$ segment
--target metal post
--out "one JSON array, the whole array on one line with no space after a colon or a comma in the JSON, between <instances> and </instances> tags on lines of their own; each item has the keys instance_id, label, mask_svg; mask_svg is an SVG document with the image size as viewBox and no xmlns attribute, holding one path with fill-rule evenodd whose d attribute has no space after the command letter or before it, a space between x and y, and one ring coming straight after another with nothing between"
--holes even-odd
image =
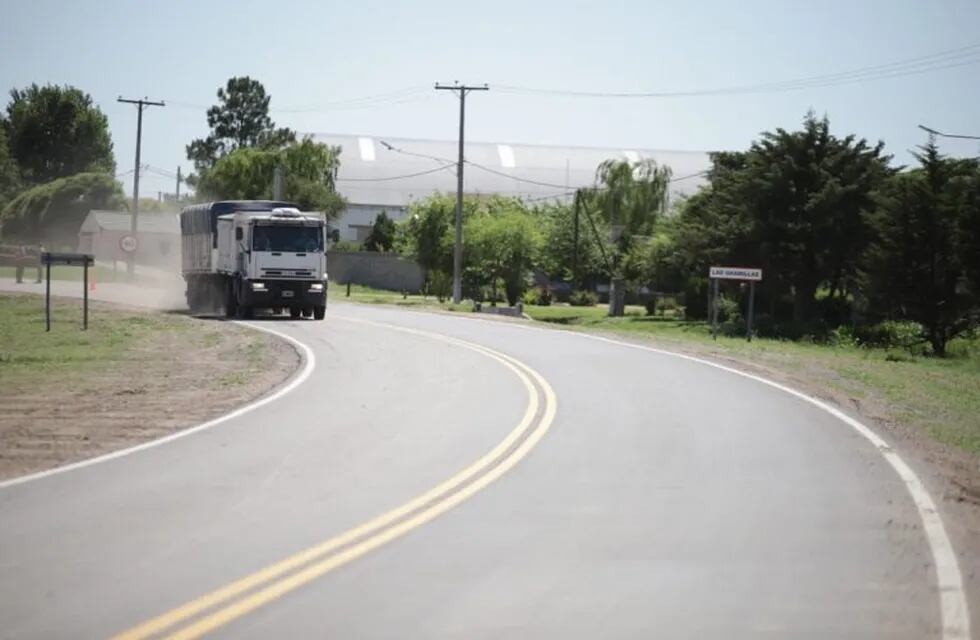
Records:
<instances>
[{"instance_id":1,"label":"metal post","mask_svg":"<svg viewBox=\"0 0 980 640\"><path fill-rule=\"evenodd\" d=\"M751 342L753 333L754 299L755 301L755 281L750 281L749 305L747 319L747 341Z\"/></svg>"},{"instance_id":2,"label":"metal post","mask_svg":"<svg viewBox=\"0 0 980 640\"><path fill-rule=\"evenodd\" d=\"M177 168L176 187L175 196L175 200L179 205L180 193L180 188L182 180L181 172L181 168L179 165Z\"/></svg>"},{"instance_id":3,"label":"metal post","mask_svg":"<svg viewBox=\"0 0 980 640\"><path fill-rule=\"evenodd\" d=\"M712 278L713 285L712 308L712 336L716 341L718 332L718 304L719 282L718 278Z\"/></svg>"},{"instance_id":4,"label":"metal post","mask_svg":"<svg viewBox=\"0 0 980 640\"><path fill-rule=\"evenodd\" d=\"M47 261L46 266L46 331L50 332L51 317L50 308L50 275L51 268L50 261Z\"/></svg>"},{"instance_id":5,"label":"metal post","mask_svg":"<svg viewBox=\"0 0 980 640\"><path fill-rule=\"evenodd\" d=\"M576 190L574 198L574 236L573 259L573 289L579 288L579 226L580 204L580 190Z\"/></svg>"},{"instance_id":6,"label":"metal post","mask_svg":"<svg viewBox=\"0 0 980 640\"><path fill-rule=\"evenodd\" d=\"M88 275L89 263L87 259L83 262L83 330L87 330L88 322L88 303L89 299L88 290Z\"/></svg>"}]
</instances>

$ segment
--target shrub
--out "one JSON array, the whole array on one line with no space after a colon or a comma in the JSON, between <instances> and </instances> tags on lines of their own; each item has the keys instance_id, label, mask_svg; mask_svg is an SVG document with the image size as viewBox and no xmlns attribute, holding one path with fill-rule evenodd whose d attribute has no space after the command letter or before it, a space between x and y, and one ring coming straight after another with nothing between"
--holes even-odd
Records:
<instances>
[{"instance_id":1,"label":"shrub","mask_svg":"<svg viewBox=\"0 0 980 640\"><path fill-rule=\"evenodd\" d=\"M598 297L593 291L580 290L572 293L569 298L569 304L572 306L595 306L598 302Z\"/></svg>"},{"instance_id":2,"label":"shrub","mask_svg":"<svg viewBox=\"0 0 980 640\"><path fill-rule=\"evenodd\" d=\"M923 328L920 324L913 322L886 321L875 325L856 327L853 334L860 344L871 347L886 348L899 348L911 351L917 348L921 349L925 341Z\"/></svg>"},{"instance_id":3,"label":"shrub","mask_svg":"<svg viewBox=\"0 0 980 640\"><path fill-rule=\"evenodd\" d=\"M334 243L328 250L336 252L358 252L363 250L362 244L353 240L341 239Z\"/></svg>"},{"instance_id":4,"label":"shrub","mask_svg":"<svg viewBox=\"0 0 980 640\"><path fill-rule=\"evenodd\" d=\"M525 305L550 306L552 302L552 295L548 290L544 289L536 290L532 289L525 292L523 296L523 301Z\"/></svg>"}]
</instances>

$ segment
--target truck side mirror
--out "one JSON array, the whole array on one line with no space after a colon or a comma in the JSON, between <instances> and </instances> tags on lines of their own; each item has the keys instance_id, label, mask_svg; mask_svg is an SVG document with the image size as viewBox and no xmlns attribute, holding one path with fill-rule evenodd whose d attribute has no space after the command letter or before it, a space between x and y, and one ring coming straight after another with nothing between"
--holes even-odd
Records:
<instances>
[{"instance_id":1,"label":"truck side mirror","mask_svg":"<svg viewBox=\"0 0 980 640\"><path fill-rule=\"evenodd\" d=\"M236 227L235 232L235 237L237 241L239 241L243 240L243 231L241 227Z\"/></svg>"}]
</instances>

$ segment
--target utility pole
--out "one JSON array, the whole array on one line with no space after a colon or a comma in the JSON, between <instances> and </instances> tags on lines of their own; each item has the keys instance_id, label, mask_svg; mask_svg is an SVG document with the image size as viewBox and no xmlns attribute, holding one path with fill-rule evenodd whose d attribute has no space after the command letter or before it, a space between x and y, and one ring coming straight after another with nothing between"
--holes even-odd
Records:
<instances>
[{"instance_id":1,"label":"utility pole","mask_svg":"<svg viewBox=\"0 0 980 640\"><path fill-rule=\"evenodd\" d=\"M273 185L273 200L282 201L284 193L284 178L282 165L278 165L274 168Z\"/></svg>"},{"instance_id":2,"label":"utility pole","mask_svg":"<svg viewBox=\"0 0 980 640\"><path fill-rule=\"evenodd\" d=\"M133 195L133 203L131 221L131 233L136 239L138 230L138 210L141 145L142 117L144 108L151 106L165 107L165 103L161 101L150 101L146 99L125 99L120 96L118 102L138 105L137 133ZM127 275L133 278L135 271L135 252L131 252L128 256L127 263Z\"/></svg>"},{"instance_id":3,"label":"utility pole","mask_svg":"<svg viewBox=\"0 0 980 640\"><path fill-rule=\"evenodd\" d=\"M176 183L175 200L179 206L180 193L181 181L182 183L181 167L178 165L176 175L177 175L176 179Z\"/></svg>"},{"instance_id":4,"label":"utility pole","mask_svg":"<svg viewBox=\"0 0 980 640\"><path fill-rule=\"evenodd\" d=\"M573 259L573 270L572 277L573 281L572 286L573 290L577 290L579 286L579 221L581 197L581 189L576 189L574 196L574 236Z\"/></svg>"},{"instance_id":5,"label":"utility pole","mask_svg":"<svg viewBox=\"0 0 980 640\"><path fill-rule=\"evenodd\" d=\"M462 218L463 196L464 144L465 106L466 95L471 91L489 91L488 85L474 86L460 85L457 81L452 85L435 84L435 90L448 90L457 93L460 99L459 124L459 143L457 177L457 200L455 216L455 238L453 268L453 303L458 304L462 298L461 274L462 268Z\"/></svg>"}]
</instances>

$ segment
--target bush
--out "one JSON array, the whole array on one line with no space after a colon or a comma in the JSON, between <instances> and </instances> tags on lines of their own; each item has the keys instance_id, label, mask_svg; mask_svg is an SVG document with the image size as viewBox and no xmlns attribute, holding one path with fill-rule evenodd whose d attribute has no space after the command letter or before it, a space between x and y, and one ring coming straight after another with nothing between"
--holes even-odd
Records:
<instances>
[{"instance_id":1,"label":"bush","mask_svg":"<svg viewBox=\"0 0 980 640\"><path fill-rule=\"evenodd\" d=\"M925 340L923 327L919 324L914 322L885 321L875 325L856 327L854 331L854 336L861 345L880 348L900 348L912 352L917 349L922 351Z\"/></svg>"},{"instance_id":2,"label":"bush","mask_svg":"<svg viewBox=\"0 0 980 640\"><path fill-rule=\"evenodd\" d=\"M552 294L546 289L535 290L531 289L524 293L523 298L524 305L550 306L552 302Z\"/></svg>"},{"instance_id":3,"label":"bush","mask_svg":"<svg viewBox=\"0 0 980 640\"><path fill-rule=\"evenodd\" d=\"M328 250L338 252L358 252L363 250L362 244L352 240L342 239L334 243Z\"/></svg>"},{"instance_id":4,"label":"bush","mask_svg":"<svg viewBox=\"0 0 980 640\"><path fill-rule=\"evenodd\" d=\"M572 306L580 306L584 307L589 306L595 306L598 302L598 297L594 292L590 291L580 290L572 293L569 298L569 304Z\"/></svg>"}]
</instances>

